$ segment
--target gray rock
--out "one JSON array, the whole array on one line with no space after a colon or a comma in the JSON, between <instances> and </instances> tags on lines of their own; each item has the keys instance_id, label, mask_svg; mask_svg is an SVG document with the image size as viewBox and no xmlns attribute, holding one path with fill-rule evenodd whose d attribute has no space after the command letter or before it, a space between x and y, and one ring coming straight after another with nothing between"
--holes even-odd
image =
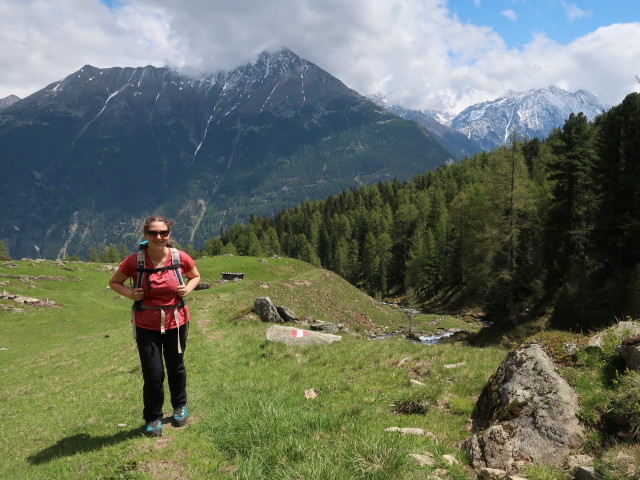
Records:
<instances>
[{"instance_id":1,"label":"gray rock","mask_svg":"<svg viewBox=\"0 0 640 480\"><path fill-rule=\"evenodd\" d=\"M321 331L327 333L336 333L339 331L339 327L335 324L330 322L319 320L314 320L310 325L310 329L316 331Z\"/></svg>"},{"instance_id":2,"label":"gray rock","mask_svg":"<svg viewBox=\"0 0 640 480\"><path fill-rule=\"evenodd\" d=\"M484 467L479 470L478 478L482 480L493 480L502 478L506 478L507 474L505 470Z\"/></svg>"},{"instance_id":3,"label":"gray rock","mask_svg":"<svg viewBox=\"0 0 640 480\"><path fill-rule=\"evenodd\" d=\"M413 427L389 427L384 430L390 432L399 432L405 435L412 435L425 436L427 432L421 428Z\"/></svg>"},{"instance_id":4,"label":"gray rock","mask_svg":"<svg viewBox=\"0 0 640 480\"><path fill-rule=\"evenodd\" d=\"M593 457L586 455L580 454L575 455L571 455L565 459L565 467L571 471L577 470L576 469L581 466L593 466L594 461Z\"/></svg>"},{"instance_id":5,"label":"gray rock","mask_svg":"<svg viewBox=\"0 0 640 480\"><path fill-rule=\"evenodd\" d=\"M447 364L443 366L444 368L448 369L452 369L461 367L466 365L466 361L463 361L458 363L452 364Z\"/></svg>"},{"instance_id":6,"label":"gray rock","mask_svg":"<svg viewBox=\"0 0 640 480\"><path fill-rule=\"evenodd\" d=\"M270 341L283 343L288 345L303 346L322 344L329 344L343 339L339 336L321 333L284 326L275 325L268 328L266 334L266 339Z\"/></svg>"},{"instance_id":7,"label":"gray rock","mask_svg":"<svg viewBox=\"0 0 640 480\"><path fill-rule=\"evenodd\" d=\"M435 461L432 455L428 454L429 453L423 454L419 454L415 453L413 454L409 454L410 457L417 461L417 463L421 466L433 466L435 465Z\"/></svg>"},{"instance_id":8,"label":"gray rock","mask_svg":"<svg viewBox=\"0 0 640 480\"><path fill-rule=\"evenodd\" d=\"M640 370L640 337L633 337L622 342L622 344L617 346L616 350L625 361L628 368L634 370Z\"/></svg>"},{"instance_id":9,"label":"gray rock","mask_svg":"<svg viewBox=\"0 0 640 480\"><path fill-rule=\"evenodd\" d=\"M260 318L262 322L277 323L283 323L284 319L279 315L277 310L273 303L269 297L257 297L254 303L254 308L257 314Z\"/></svg>"},{"instance_id":10,"label":"gray rock","mask_svg":"<svg viewBox=\"0 0 640 480\"><path fill-rule=\"evenodd\" d=\"M452 465L460 465L460 461L455 458L454 456L447 454L445 455L443 455L442 458L447 464Z\"/></svg>"},{"instance_id":11,"label":"gray rock","mask_svg":"<svg viewBox=\"0 0 640 480\"><path fill-rule=\"evenodd\" d=\"M581 445L583 430L577 418L578 406L576 394L567 383L555 370L553 363L540 346L535 344L525 348L511 352L485 386L474 409L472 420L472 435L465 440L464 445L473 466L500 469L510 472L518 469L525 463L547 466L561 466L566 455Z\"/></svg>"},{"instance_id":12,"label":"gray rock","mask_svg":"<svg viewBox=\"0 0 640 480\"><path fill-rule=\"evenodd\" d=\"M330 322L315 319L311 317L307 316L299 323L304 326L310 329L316 331L322 331L326 333L336 333L340 330L340 326Z\"/></svg>"},{"instance_id":13,"label":"gray rock","mask_svg":"<svg viewBox=\"0 0 640 480\"><path fill-rule=\"evenodd\" d=\"M276 307L278 314L287 322L296 322L298 321L298 317L289 308L285 306L279 306L277 307Z\"/></svg>"},{"instance_id":14,"label":"gray rock","mask_svg":"<svg viewBox=\"0 0 640 480\"><path fill-rule=\"evenodd\" d=\"M597 480L595 473L594 467L586 466L580 466L576 471L574 476L575 480Z\"/></svg>"},{"instance_id":15,"label":"gray rock","mask_svg":"<svg viewBox=\"0 0 640 480\"><path fill-rule=\"evenodd\" d=\"M612 335L621 339L640 335L640 322L628 321L623 321L593 336L589 339L588 346L592 347L601 348L605 337L608 335Z\"/></svg>"}]
</instances>

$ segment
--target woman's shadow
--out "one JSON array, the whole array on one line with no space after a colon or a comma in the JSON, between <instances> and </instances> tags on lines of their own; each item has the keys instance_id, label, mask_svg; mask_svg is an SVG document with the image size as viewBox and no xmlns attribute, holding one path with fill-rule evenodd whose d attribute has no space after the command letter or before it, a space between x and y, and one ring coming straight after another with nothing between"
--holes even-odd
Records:
<instances>
[{"instance_id":1,"label":"woman's shadow","mask_svg":"<svg viewBox=\"0 0 640 480\"><path fill-rule=\"evenodd\" d=\"M95 437L85 433L76 434L62 439L52 445L33 455L28 456L27 460L30 464L35 465L45 463L59 457L68 457L77 454L97 450L132 438L142 436L142 429L138 427L133 429L122 431L112 435L102 436Z\"/></svg>"}]
</instances>

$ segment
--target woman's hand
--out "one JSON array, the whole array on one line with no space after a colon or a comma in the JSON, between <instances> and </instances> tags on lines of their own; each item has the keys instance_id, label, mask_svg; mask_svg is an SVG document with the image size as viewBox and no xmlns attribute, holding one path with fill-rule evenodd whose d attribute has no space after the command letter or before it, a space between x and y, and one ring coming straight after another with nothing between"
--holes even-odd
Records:
<instances>
[{"instance_id":1,"label":"woman's hand","mask_svg":"<svg viewBox=\"0 0 640 480\"><path fill-rule=\"evenodd\" d=\"M119 267L112 275L109 281L110 288L116 292L124 297L128 298L132 300L137 301L141 300L144 296L144 292L142 288L136 288L132 289L128 286L124 285L124 282L129 278L121 272Z\"/></svg>"},{"instance_id":2,"label":"woman's hand","mask_svg":"<svg viewBox=\"0 0 640 480\"><path fill-rule=\"evenodd\" d=\"M185 285L178 285L177 290L177 295L180 297L185 297L189 293L187 290L187 286Z\"/></svg>"}]
</instances>

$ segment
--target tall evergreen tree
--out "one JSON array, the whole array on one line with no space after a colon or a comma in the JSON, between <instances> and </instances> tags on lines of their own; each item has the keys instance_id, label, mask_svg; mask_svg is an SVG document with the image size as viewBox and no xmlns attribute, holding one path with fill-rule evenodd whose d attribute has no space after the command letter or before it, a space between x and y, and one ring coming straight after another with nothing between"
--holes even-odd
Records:
<instances>
[{"instance_id":1,"label":"tall evergreen tree","mask_svg":"<svg viewBox=\"0 0 640 480\"><path fill-rule=\"evenodd\" d=\"M517 278L516 271L519 267L517 263L517 252L525 227L531 216L531 194L532 186L519 144L514 138L510 149L500 148L491 154L487 168L486 182L492 205L492 215L488 218L490 233L494 241L491 264L492 276L487 304L492 313L498 318L507 318L517 324Z\"/></svg>"},{"instance_id":2,"label":"tall evergreen tree","mask_svg":"<svg viewBox=\"0 0 640 480\"><path fill-rule=\"evenodd\" d=\"M609 315L626 315L629 299L635 294L629 290L630 286L628 280L640 263L640 162L640 94L632 93L625 98L621 104L613 108L596 119L595 124L598 130L597 150L599 155L595 179L598 202L592 237L594 249L592 255L597 267L593 284L601 287L599 298L603 301L602 310Z\"/></svg>"},{"instance_id":3,"label":"tall evergreen tree","mask_svg":"<svg viewBox=\"0 0 640 480\"><path fill-rule=\"evenodd\" d=\"M452 237L449 253L451 257L450 262L449 276L459 283L460 288L465 299L472 302L476 301L481 302L491 281L492 272L490 266L495 244L493 233L487 221L492 216L490 198L484 183L473 183L457 195L451 205L451 219Z\"/></svg>"},{"instance_id":4,"label":"tall evergreen tree","mask_svg":"<svg viewBox=\"0 0 640 480\"><path fill-rule=\"evenodd\" d=\"M576 115L572 113L562 128L549 140L556 158L549 164L549 176L552 181L553 204L549 214L546 232L549 259L548 263L549 277L553 282L550 289L556 289L558 285L570 280L574 275L585 276L584 268L587 238L591 227L594 202L592 175L593 165L596 158L593 129L585 115L581 113Z\"/></svg>"}]
</instances>

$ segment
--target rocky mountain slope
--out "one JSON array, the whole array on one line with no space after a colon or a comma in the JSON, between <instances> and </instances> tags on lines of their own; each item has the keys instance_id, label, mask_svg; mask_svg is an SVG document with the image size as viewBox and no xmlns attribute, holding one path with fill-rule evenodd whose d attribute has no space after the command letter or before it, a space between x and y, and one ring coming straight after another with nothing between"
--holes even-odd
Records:
<instances>
[{"instance_id":1,"label":"rocky mountain slope","mask_svg":"<svg viewBox=\"0 0 640 480\"><path fill-rule=\"evenodd\" d=\"M589 92L582 90L572 93L551 85L549 88L535 89L524 92L509 91L503 96L497 99L472 105L455 116L434 110L415 110L388 103L382 95L371 96L372 101L403 118L415 121L436 134L445 147L461 156L473 154L483 150L489 151L504 145L514 131L521 137L545 139L554 128L561 127L570 114L582 112L591 120L611 107L599 102L597 98Z\"/></svg>"},{"instance_id":2,"label":"rocky mountain slope","mask_svg":"<svg viewBox=\"0 0 640 480\"><path fill-rule=\"evenodd\" d=\"M450 151L458 159L478 153L482 151L480 143L475 140L469 138L462 132L448 126L449 117L436 111L423 111L410 109L394 104L389 104L386 98L381 95L375 95L370 97L376 104L401 117L408 120L414 121L428 129L431 133L435 135L442 145Z\"/></svg>"},{"instance_id":3,"label":"rocky mountain slope","mask_svg":"<svg viewBox=\"0 0 640 480\"><path fill-rule=\"evenodd\" d=\"M464 133L467 137L476 141L486 150L492 150L507 143L510 136L513 132L522 137L545 139L554 128L562 126L571 113L584 113L590 120L610 107L600 103L595 96L584 90L571 93L557 87L551 86L547 88L518 92L509 91L504 96L494 100L472 105L454 117L451 122L451 127Z\"/></svg>"},{"instance_id":4,"label":"rocky mountain slope","mask_svg":"<svg viewBox=\"0 0 640 480\"><path fill-rule=\"evenodd\" d=\"M20 98L15 95L9 95L9 96L2 98L0 98L0 110L2 110L10 106L19 101L20 101Z\"/></svg>"},{"instance_id":5,"label":"rocky mountain slope","mask_svg":"<svg viewBox=\"0 0 640 480\"><path fill-rule=\"evenodd\" d=\"M14 256L54 258L74 253L85 254L91 246L125 243L132 248L137 240L140 218L157 211L177 219L177 241L198 247L222 229L253 214L266 216L308 199L324 198L350 187L395 178L402 180L445 163L453 157L425 128L383 110L318 67L286 49L272 54L263 54L255 61L232 70L195 78L164 68L147 67L98 69L90 65L0 111L0 167L3 173L0 183L3 205L0 215L0 236Z\"/></svg>"}]
</instances>

